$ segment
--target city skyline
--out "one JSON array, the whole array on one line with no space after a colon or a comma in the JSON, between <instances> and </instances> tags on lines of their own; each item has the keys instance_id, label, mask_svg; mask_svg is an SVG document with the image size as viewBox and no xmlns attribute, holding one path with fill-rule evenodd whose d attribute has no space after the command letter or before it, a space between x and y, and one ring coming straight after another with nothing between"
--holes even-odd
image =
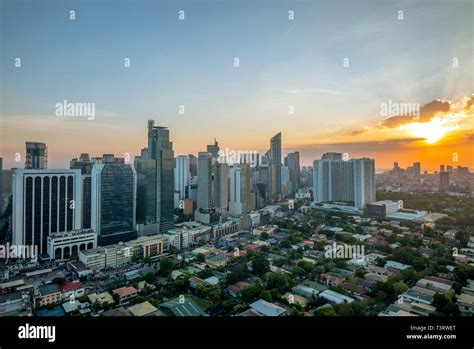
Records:
<instances>
[{"instance_id":1,"label":"city skyline","mask_svg":"<svg viewBox=\"0 0 474 349\"><path fill-rule=\"evenodd\" d=\"M122 2L111 8L103 4L52 1L41 5L26 1L30 6L23 7L17 2L5 1L2 6L15 16L5 17L5 39L3 43L1 73L7 89L2 89L1 150L5 168L15 167L14 153L22 153L25 140L48 143L50 168L66 168L70 159L84 152L98 156L104 153L139 155L142 147L143 125L151 117L170 129L176 155L197 154L216 137L223 148L253 150L265 154L269 137L283 130L282 157L293 151L300 151L300 164L307 167L327 151L348 153L350 157L368 156L375 159L378 170L391 168L395 160L403 167L420 160L424 169L435 170L442 162L474 168L473 134L474 120L469 2L450 3L438 1L429 6L421 2L385 2L373 8L370 1L357 3L340 2L339 6L306 2L296 4L284 1L269 7L262 3L238 6L232 3L215 4L211 9L188 1L178 4L170 2L143 2L143 6ZM57 116L55 106L64 102L94 104L94 118ZM397 115L396 109L383 107L404 104L417 105L415 115ZM217 32L202 24L210 21L221 29ZM121 20L133 24L122 29ZM70 10L75 10L75 20L70 20ZM427 65L424 57L433 57ZM453 162L453 153L459 161Z\"/></svg>"}]
</instances>

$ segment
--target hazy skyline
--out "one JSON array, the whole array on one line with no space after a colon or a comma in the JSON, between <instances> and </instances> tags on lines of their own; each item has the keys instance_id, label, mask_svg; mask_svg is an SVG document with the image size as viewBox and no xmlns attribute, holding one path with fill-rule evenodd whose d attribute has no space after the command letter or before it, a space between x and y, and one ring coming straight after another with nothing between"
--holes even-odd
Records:
<instances>
[{"instance_id":1,"label":"hazy skyline","mask_svg":"<svg viewBox=\"0 0 474 349\"><path fill-rule=\"evenodd\" d=\"M139 155L140 149L146 145L146 121L153 118L157 125L168 126L176 155L201 152L217 138L222 148L265 152L273 135L282 131L283 155L294 150L301 151L301 165L309 165L327 151L347 152L350 157L373 157L378 169L390 168L395 160L404 168L419 160L423 169L436 170L440 164L474 167L473 34L471 1L300 1L226 1L44 1L6 0L1 3L1 26L0 156L4 158L4 168L24 166L14 162L14 153L25 154L25 141L45 142L49 148L49 168L69 167L69 160L85 151L94 157L106 153ZM95 103L96 113L94 121L81 117L59 117L55 115L55 105L64 101ZM422 107L420 118L381 115L381 103L417 103ZM75 10L75 20L69 20L69 10ZM185 20L179 20L179 10L185 10ZM21 67L15 67L15 58L21 58ZM288 11L294 11L294 20L289 20ZM125 58L130 58L130 67L124 67ZM234 67L234 58L239 58L240 67ZM183 116L179 114L179 106L186 108ZM403 20L399 20L399 11L403 11Z\"/></svg>"}]
</instances>

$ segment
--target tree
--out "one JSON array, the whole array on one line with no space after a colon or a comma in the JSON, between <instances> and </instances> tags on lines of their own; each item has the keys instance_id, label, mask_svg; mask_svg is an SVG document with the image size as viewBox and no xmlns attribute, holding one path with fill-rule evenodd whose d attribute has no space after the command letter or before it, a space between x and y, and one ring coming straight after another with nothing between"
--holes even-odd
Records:
<instances>
[{"instance_id":1,"label":"tree","mask_svg":"<svg viewBox=\"0 0 474 349\"><path fill-rule=\"evenodd\" d=\"M145 281L150 284L154 284L155 280L155 274L152 272L148 272L144 277Z\"/></svg>"},{"instance_id":2,"label":"tree","mask_svg":"<svg viewBox=\"0 0 474 349\"><path fill-rule=\"evenodd\" d=\"M290 286L291 282L290 276L288 274L281 272L274 272L270 274L269 275L267 279L267 285L269 289L275 289L281 292L288 288Z\"/></svg>"},{"instance_id":3,"label":"tree","mask_svg":"<svg viewBox=\"0 0 474 349\"><path fill-rule=\"evenodd\" d=\"M314 314L316 316L335 316L337 315L333 307L321 307L323 308L319 308Z\"/></svg>"},{"instance_id":4,"label":"tree","mask_svg":"<svg viewBox=\"0 0 474 349\"><path fill-rule=\"evenodd\" d=\"M269 266L269 262L267 260L264 256L259 256L253 261L252 266L253 271L256 275L260 276L264 274L270 270Z\"/></svg>"},{"instance_id":5,"label":"tree","mask_svg":"<svg viewBox=\"0 0 474 349\"><path fill-rule=\"evenodd\" d=\"M171 259L167 258L162 260L161 259L159 266L160 270L159 271L161 275L166 277L170 275L173 269L173 263Z\"/></svg>"},{"instance_id":6,"label":"tree","mask_svg":"<svg viewBox=\"0 0 474 349\"><path fill-rule=\"evenodd\" d=\"M208 285L204 286L198 285L196 290L196 294L200 297L209 300L212 304L216 305L221 303L222 299L222 291L219 285Z\"/></svg>"},{"instance_id":7,"label":"tree","mask_svg":"<svg viewBox=\"0 0 474 349\"><path fill-rule=\"evenodd\" d=\"M250 303L256 300L260 295L263 290L263 288L259 283L255 283L241 290L241 296L243 301L247 303Z\"/></svg>"},{"instance_id":8,"label":"tree","mask_svg":"<svg viewBox=\"0 0 474 349\"><path fill-rule=\"evenodd\" d=\"M454 295L450 294L444 294L436 293L433 297L432 305L436 307L437 311L438 312L446 316L460 316L460 311L456 304L455 303Z\"/></svg>"},{"instance_id":9,"label":"tree","mask_svg":"<svg viewBox=\"0 0 474 349\"><path fill-rule=\"evenodd\" d=\"M200 252L197 256L196 260L201 263L204 262L205 262L205 256L201 253Z\"/></svg>"},{"instance_id":10,"label":"tree","mask_svg":"<svg viewBox=\"0 0 474 349\"><path fill-rule=\"evenodd\" d=\"M267 240L269 236L268 233L264 232L263 231L260 235L260 239L263 240Z\"/></svg>"}]
</instances>

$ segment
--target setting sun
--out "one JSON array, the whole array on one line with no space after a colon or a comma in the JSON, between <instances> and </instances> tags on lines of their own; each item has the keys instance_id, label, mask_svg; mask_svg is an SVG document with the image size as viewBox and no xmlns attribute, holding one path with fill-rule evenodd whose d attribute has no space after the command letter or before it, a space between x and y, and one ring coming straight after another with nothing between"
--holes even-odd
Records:
<instances>
[{"instance_id":1,"label":"setting sun","mask_svg":"<svg viewBox=\"0 0 474 349\"><path fill-rule=\"evenodd\" d=\"M424 138L428 144L433 144L442 139L445 134L450 131L450 127L447 127L442 119L438 118L434 118L432 121L424 123L411 123L407 125L402 126L402 128L407 130L413 136L417 137Z\"/></svg>"}]
</instances>

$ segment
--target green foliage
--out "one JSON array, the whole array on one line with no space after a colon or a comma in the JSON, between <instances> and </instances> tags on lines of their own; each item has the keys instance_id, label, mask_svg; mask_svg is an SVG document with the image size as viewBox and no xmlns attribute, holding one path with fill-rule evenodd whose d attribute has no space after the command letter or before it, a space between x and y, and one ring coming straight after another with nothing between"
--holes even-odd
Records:
<instances>
[{"instance_id":1,"label":"green foliage","mask_svg":"<svg viewBox=\"0 0 474 349\"><path fill-rule=\"evenodd\" d=\"M159 265L160 271L159 269L160 275L161 275L166 277L170 275L173 269L173 263L171 259L167 258L161 260Z\"/></svg>"}]
</instances>

